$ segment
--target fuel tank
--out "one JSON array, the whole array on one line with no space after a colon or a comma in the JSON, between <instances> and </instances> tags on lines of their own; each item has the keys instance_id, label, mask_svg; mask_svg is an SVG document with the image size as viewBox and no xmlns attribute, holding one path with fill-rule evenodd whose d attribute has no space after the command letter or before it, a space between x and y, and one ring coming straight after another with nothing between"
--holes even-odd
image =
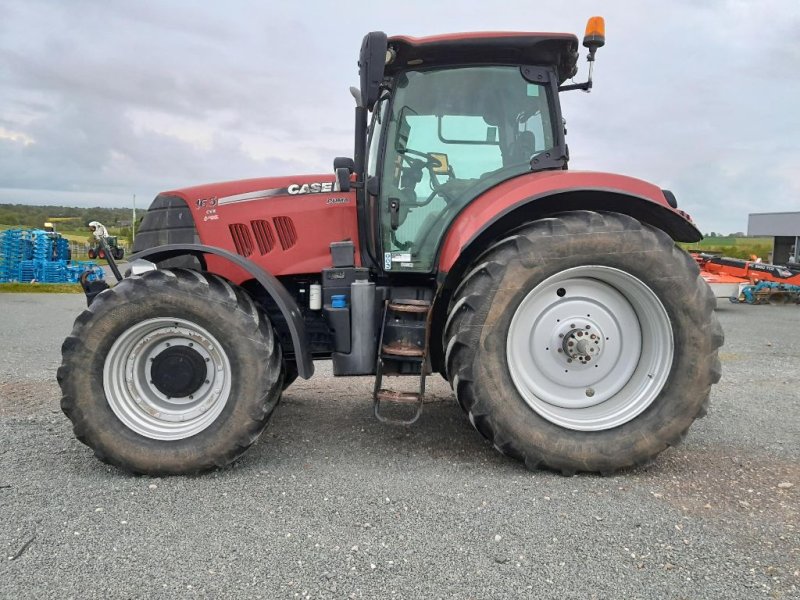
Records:
<instances>
[{"instance_id":1,"label":"fuel tank","mask_svg":"<svg viewBox=\"0 0 800 600\"><path fill-rule=\"evenodd\" d=\"M317 273L331 266L330 242L353 240L356 250L356 265L360 265L355 192L336 191L334 176L327 174L272 178L262 178L210 184L163 192L155 199L140 225L134 250L139 251L153 246L171 243L199 243L225 249L249 259L276 276ZM238 283L248 276L244 272L230 271L230 266L213 257L208 257L208 268Z\"/></svg>"}]
</instances>

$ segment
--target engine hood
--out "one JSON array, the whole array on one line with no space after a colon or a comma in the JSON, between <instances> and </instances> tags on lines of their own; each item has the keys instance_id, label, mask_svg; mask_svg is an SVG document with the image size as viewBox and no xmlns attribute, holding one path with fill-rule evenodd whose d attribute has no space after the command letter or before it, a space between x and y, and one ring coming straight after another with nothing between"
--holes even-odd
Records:
<instances>
[{"instance_id":1,"label":"engine hood","mask_svg":"<svg viewBox=\"0 0 800 600\"><path fill-rule=\"evenodd\" d=\"M182 197L191 208L202 208L225 205L279 196L296 196L308 194L325 193L333 192L335 177L331 174L256 178L251 179L213 183L173 190L163 193L165 195Z\"/></svg>"}]
</instances>

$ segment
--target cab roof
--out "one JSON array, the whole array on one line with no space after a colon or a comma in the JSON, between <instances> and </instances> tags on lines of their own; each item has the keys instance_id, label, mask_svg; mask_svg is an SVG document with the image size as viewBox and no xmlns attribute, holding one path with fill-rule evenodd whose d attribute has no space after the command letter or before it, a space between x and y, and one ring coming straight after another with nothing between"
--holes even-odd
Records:
<instances>
[{"instance_id":1,"label":"cab roof","mask_svg":"<svg viewBox=\"0 0 800 600\"><path fill-rule=\"evenodd\" d=\"M560 84L575 75L578 55L578 39L574 34L531 32L476 32L448 34L425 37L393 36L388 39L388 46L395 51L395 58L384 70L390 75L402 70L429 66L471 64L497 64L556 65Z\"/></svg>"}]
</instances>

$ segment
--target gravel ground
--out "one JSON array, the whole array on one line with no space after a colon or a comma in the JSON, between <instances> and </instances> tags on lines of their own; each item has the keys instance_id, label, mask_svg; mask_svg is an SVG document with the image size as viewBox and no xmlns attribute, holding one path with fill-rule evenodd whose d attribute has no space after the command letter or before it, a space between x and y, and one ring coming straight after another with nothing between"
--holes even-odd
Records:
<instances>
[{"instance_id":1,"label":"gravel ground","mask_svg":"<svg viewBox=\"0 0 800 600\"><path fill-rule=\"evenodd\" d=\"M410 430L381 425L370 417L370 378L332 379L325 363L318 363L317 377L291 386L263 438L234 467L199 477L152 478L128 476L102 464L76 439L60 409L55 375L60 345L83 301L81 296L0 294L0 544L0 596L8 598L204 597L327 598L800 598L800 336L800 307L720 305L718 313L726 332L723 381L714 389L711 414L693 427L684 445L664 453L650 466L613 477L583 476L568 478L548 472L530 472L494 451L468 424L443 380L431 378L431 400L421 421Z\"/></svg>"}]
</instances>

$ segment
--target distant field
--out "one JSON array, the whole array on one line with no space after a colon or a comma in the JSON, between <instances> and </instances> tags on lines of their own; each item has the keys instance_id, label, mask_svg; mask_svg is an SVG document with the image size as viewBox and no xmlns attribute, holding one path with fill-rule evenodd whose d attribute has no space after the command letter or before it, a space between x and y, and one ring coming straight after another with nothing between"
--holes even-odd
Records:
<instances>
[{"instance_id":1,"label":"distant field","mask_svg":"<svg viewBox=\"0 0 800 600\"><path fill-rule=\"evenodd\" d=\"M703 248L714 247L734 247L758 245L763 245L772 246L772 238L768 237L718 237L707 237L700 241L690 246L695 247Z\"/></svg>"},{"instance_id":2,"label":"distant field","mask_svg":"<svg viewBox=\"0 0 800 600\"><path fill-rule=\"evenodd\" d=\"M748 258L752 255L756 255L766 261L770 252L772 251L772 238L768 237L707 237L699 242L690 244L682 243L679 245L688 251L700 251L717 253L727 256L737 258Z\"/></svg>"},{"instance_id":3,"label":"distant field","mask_svg":"<svg viewBox=\"0 0 800 600\"><path fill-rule=\"evenodd\" d=\"M88 230L85 232L77 230L57 230L58 233L71 241L78 242L86 242L90 234ZM4 224L0 223L0 231L11 229L30 229L24 226Z\"/></svg>"}]
</instances>

